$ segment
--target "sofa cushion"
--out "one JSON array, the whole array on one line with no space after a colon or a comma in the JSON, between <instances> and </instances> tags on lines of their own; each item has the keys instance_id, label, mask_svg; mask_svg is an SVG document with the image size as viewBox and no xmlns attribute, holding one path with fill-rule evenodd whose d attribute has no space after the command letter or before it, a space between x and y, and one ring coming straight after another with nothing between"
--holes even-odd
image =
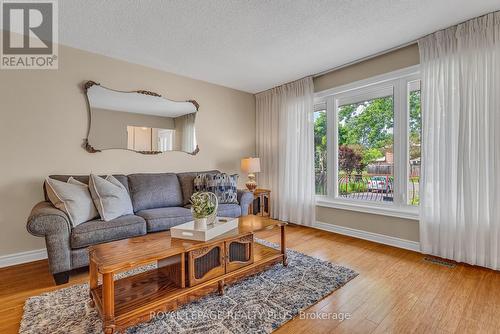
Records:
<instances>
[{"instance_id":1,"label":"sofa cushion","mask_svg":"<svg viewBox=\"0 0 500 334\"><path fill-rule=\"evenodd\" d=\"M135 212L148 209L181 206L183 202L182 193L179 181L176 174L172 173L160 173L158 174L133 174L129 175L129 188L133 206Z\"/></svg>"},{"instance_id":2,"label":"sofa cushion","mask_svg":"<svg viewBox=\"0 0 500 334\"><path fill-rule=\"evenodd\" d=\"M217 216L222 217L240 217L241 215L241 209L240 205L236 204L220 204L219 203Z\"/></svg>"},{"instance_id":3,"label":"sofa cushion","mask_svg":"<svg viewBox=\"0 0 500 334\"><path fill-rule=\"evenodd\" d=\"M162 208L150 209L140 211L136 213L138 215L142 217L146 220L147 228L147 232L153 232L167 230L174 226L187 222L192 220L192 215L190 210L186 208L180 207L166 207Z\"/></svg>"},{"instance_id":4,"label":"sofa cushion","mask_svg":"<svg viewBox=\"0 0 500 334\"><path fill-rule=\"evenodd\" d=\"M83 223L73 228L71 234L71 247L75 249L85 247L96 244L127 238L138 236L146 234L146 223L143 218L135 215L125 215L106 222L102 220L94 220Z\"/></svg>"},{"instance_id":5,"label":"sofa cushion","mask_svg":"<svg viewBox=\"0 0 500 334\"><path fill-rule=\"evenodd\" d=\"M195 177L199 174L215 174L220 172L217 170L211 170L213 171L197 172L190 172L178 173L177 176L179 180L182 192L183 198L183 206L190 204L190 199L194 191L194 181Z\"/></svg>"}]
</instances>

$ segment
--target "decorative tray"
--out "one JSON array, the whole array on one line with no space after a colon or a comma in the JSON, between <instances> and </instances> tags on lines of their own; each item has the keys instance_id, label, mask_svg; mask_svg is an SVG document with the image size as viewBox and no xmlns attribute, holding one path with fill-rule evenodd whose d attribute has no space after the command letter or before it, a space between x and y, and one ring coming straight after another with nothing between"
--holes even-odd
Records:
<instances>
[{"instance_id":1,"label":"decorative tray","mask_svg":"<svg viewBox=\"0 0 500 334\"><path fill-rule=\"evenodd\" d=\"M179 225L175 226L170 229L172 238L176 238L200 241L207 241L232 230L237 228L239 222L238 218L228 217L217 217L215 223L210 225L207 225L206 229L196 229L194 221L192 221Z\"/></svg>"}]
</instances>

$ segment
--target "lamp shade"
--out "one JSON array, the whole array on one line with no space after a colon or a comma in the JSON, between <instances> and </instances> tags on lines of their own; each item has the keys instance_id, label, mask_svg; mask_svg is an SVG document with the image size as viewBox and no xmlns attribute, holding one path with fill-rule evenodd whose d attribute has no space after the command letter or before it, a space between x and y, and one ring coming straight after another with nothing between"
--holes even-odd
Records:
<instances>
[{"instance_id":1,"label":"lamp shade","mask_svg":"<svg viewBox=\"0 0 500 334\"><path fill-rule=\"evenodd\" d=\"M253 173L260 172L260 158L245 158L241 160L241 170L246 173Z\"/></svg>"}]
</instances>

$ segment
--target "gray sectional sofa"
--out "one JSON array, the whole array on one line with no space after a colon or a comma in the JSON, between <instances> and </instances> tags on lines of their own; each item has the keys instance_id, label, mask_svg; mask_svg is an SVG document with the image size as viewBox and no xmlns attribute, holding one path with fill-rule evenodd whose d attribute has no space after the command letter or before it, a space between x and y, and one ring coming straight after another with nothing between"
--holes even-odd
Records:
<instances>
[{"instance_id":1,"label":"gray sectional sofa","mask_svg":"<svg viewBox=\"0 0 500 334\"><path fill-rule=\"evenodd\" d=\"M193 192L193 180L199 172L188 172L186 173L135 174L127 175L114 175L129 191L135 215L126 215L107 222L100 220L92 220L73 227L65 213L52 205L48 199L44 188L46 200L35 205L28 219L27 228L30 233L36 236L45 237L50 270L57 285L68 282L70 270L88 265L88 254L87 247L91 245L168 230L173 226L192 220L191 212L188 207L190 198ZM254 196L248 191L238 190L238 204L219 204L218 216L238 217L247 215L249 206ZM49 177L66 182L71 175L54 175ZM88 184L89 176L72 176L77 180ZM217 172L219 171L209 171L204 173Z\"/></svg>"}]
</instances>

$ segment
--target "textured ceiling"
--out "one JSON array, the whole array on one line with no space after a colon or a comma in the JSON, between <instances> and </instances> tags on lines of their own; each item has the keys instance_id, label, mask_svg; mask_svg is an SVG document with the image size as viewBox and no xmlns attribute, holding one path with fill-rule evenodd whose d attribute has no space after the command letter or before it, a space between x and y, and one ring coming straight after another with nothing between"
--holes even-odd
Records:
<instances>
[{"instance_id":1,"label":"textured ceiling","mask_svg":"<svg viewBox=\"0 0 500 334\"><path fill-rule=\"evenodd\" d=\"M60 43L101 54L241 90L255 93L312 74L406 43L424 35L479 15L500 9L499 0L260 0L148 0L65 0L59 2L59 25Z\"/></svg>"}]
</instances>

